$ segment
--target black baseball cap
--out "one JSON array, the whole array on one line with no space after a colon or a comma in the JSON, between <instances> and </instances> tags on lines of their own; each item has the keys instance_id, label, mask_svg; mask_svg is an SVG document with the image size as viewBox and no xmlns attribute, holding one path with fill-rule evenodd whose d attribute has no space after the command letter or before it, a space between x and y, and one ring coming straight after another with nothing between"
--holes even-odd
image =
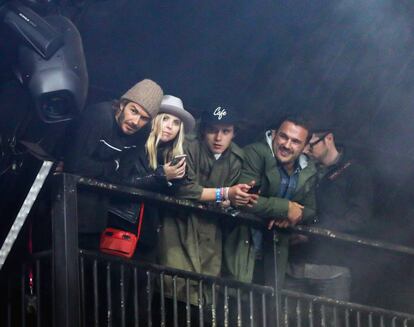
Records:
<instances>
[{"instance_id":1,"label":"black baseball cap","mask_svg":"<svg viewBox=\"0 0 414 327\"><path fill-rule=\"evenodd\" d=\"M240 122L240 113L235 111L233 107L226 105L221 104L219 105L215 105L211 107L211 109L206 110L202 112L201 119L201 123L207 125L223 124L228 125L235 125Z\"/></svg>"}]
</instances>

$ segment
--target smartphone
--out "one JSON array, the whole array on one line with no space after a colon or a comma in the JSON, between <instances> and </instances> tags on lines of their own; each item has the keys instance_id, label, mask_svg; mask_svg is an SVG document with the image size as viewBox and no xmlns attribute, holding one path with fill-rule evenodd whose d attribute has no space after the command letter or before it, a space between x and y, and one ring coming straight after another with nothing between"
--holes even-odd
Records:
<instances>
[{"instance_id":1,"label":"smartphone","mask_svg":"<svg viewBox=\"0 0 414 327\"><path fill-rule=\"evenodd\" d=\"M248 190L249 195L250 194L258 194L260 189L260 186L256 185L252 187Z\"/></svg>"},{"instance_id":2,"label":"smartphone","mask_svg":"<svg viewBox=\"0 0 414 327\"><path fill-rule=\"evenodd\" d=\"M186 158L187 155L186 154L182 154L180 155L176 155L172 160L170 165L176 165L182 160L180 159Z\"/></svg>"}]
</instances>

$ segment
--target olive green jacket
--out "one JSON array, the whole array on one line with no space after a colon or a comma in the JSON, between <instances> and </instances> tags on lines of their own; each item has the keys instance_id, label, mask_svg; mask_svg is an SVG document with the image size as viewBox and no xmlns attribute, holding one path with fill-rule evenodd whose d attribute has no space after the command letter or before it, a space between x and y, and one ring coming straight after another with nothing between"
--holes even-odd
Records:
<instances>
[{"instance_id":1,"label":"olive green jacket","mask_svg":"<svg viewBox=\"0 0 414 327\"><path fill-rule=\"evenodd\" d=\"M245 153L242 172L238 183L248 183L254 180L259 187L260 193L258 203L251 208L246 208L248 211L266 219L287 218L289 200L278 197L280 182L280 176L276 159L273 152L270 131L267 131L265 139L261 142L257 142L249 145L244 148ZM305 155L301 155L298 162L301 169L299 175L298 184L295 192L291 200L299 203L304 206L304 215L303 222L308 221L313 219L315 215L315 198L314 189L316 181L316 169L314 163L308 159ZM281 234L279 238L279 273L284 275L286 270L288 249L287 235Z\"/></svg>"},{"instance_id":2,"label":"olive green jacket","mask_svg":"<svg viewBox=\"0 0 414 327\"><path fill-rule=\"evenodd\" d=\"M170 210L163 216L163 226L160 237L160 248L159 255L161 264L171 267L214 276L220 276L222 270L223 252L223 246L225 250L224 261L229 264L239 264L240 260L232 258L226 260L226 255L241 255L242 263L249 257L247 253L239 253L244 249L251 250L238 244L246 244L244 237L251 237L248 233L239 232L236 227L228 231L223 231L220 221L221 217L208 213L197 213L180 210L175 211ZM187 183L181 186L176 196L182 198L193 200L199 200L204 187L222 187L234 185L239 178L243 159L243 152L234 142L230 147L217 161L203 141L196 138L185 143L187 170ZM179 300L185 300L185 290L183 281L177 281L177 291ZM194 305L198 302L196 285L191 285L190 300ZM236 269L232 267L227 270L234 272L244 271L245 266ZM168 296L171 289L167 282L166 292ZM223 242L223 233L225 234Z\"/></svg>"}]
</instances>

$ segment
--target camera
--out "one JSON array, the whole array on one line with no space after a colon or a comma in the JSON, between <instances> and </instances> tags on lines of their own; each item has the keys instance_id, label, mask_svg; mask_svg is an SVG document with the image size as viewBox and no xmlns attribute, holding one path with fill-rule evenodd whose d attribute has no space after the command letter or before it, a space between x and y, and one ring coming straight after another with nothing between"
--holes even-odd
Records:
<instances>
[{"instance_id":1,"label":"camera","mask_svg":"<svg viewBox=\"0 0 414 327\"><path fill-rule=\"evenodd\" d=\"M43 121L49 123L55 123L70 120L79 114L83 108L87 97L88 77L80 35L76 28L70 20L62 16L50 16L45 18L48 23L62 33L64 40L63 46L56 51L49 59L46 59L30 48L24 45L20 45L18 53L18 67L16 71L20 80L29 90L38 113Z\"/></svg>"}]
</instances>

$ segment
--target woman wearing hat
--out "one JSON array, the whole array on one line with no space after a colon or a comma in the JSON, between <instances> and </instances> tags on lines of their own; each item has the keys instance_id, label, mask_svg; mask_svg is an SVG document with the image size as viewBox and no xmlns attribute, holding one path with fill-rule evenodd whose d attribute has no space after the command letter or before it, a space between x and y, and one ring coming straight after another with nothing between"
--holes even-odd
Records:
<instances>
[{"instance_id":1,"label":"woman wearing hat","mask_svg":"<svg viewBox=\"0 0 414 327\"><path fill-rule=\"evenodd\" d=\"M166 193L170 194L174 192L174 186L184 177L186 168L185 157L177 162L173 162L173 158L184 153L183 144L186 133L191 132L195 125L195 121L192 115L184 109L181 99L171 95L164 95L159 112L152 122L151 131L144 147L130 151L121 161L117 182L160 193ZM137 221L138 204L120 198L113 200L109 210L110 214L110 225L129 230L136 230L135 225ZM157 240L157 231L160 224L156 208L146 205L143 226L141 232L141 238L139 242L140 252L153 248Z\"/></svg>"}]
</instances>

